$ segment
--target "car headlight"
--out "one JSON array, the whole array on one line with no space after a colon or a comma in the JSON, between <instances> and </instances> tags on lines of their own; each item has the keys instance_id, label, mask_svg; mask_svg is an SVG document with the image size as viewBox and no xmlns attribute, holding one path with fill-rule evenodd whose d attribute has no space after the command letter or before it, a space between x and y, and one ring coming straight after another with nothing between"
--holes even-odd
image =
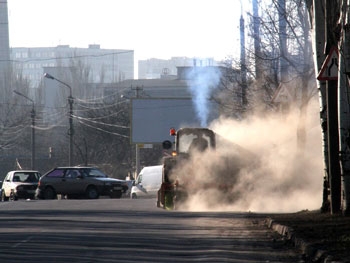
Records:
<instances>
[{"instance_id":1,"label":"car headlight","mask_svg":"<svg viewBox=\"0 0 350 263\"><path fill-rule=\"evenodd\" d=\"M105 185L107 186L111 186L113 184L110 182L106 182Z\"/></svg>"}]
</instances>

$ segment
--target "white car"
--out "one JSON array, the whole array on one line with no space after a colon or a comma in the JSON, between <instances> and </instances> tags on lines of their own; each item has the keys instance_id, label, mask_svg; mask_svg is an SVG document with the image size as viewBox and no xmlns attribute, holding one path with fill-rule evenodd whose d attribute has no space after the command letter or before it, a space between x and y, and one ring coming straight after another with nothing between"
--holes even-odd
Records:
<instances>
[{"instance_id":1,"label":"white car","mask_svg":"<svg viewBox=\"0 0 350 263\"><path fill-rule=\"evenodd\" d=\"M14 200L23 199L34 199L37 186L41 175L38 171L28 170L17 170L8 172L4 180L2 185L1 198L2 201Z\"/></svg>"}]
</instances>

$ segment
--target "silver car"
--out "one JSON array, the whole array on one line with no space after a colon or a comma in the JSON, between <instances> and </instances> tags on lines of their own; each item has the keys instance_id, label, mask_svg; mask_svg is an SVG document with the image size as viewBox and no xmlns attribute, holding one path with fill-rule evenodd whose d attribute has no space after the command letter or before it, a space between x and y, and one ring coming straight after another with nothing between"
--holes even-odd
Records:
<instances>
[{"instance_id":1,"label":"silver car","mask_svg":"<svg viewBox=\"0 0 350 263\"><path fill-rule=\"evenodd\" d=\"M16 170L8 172L3 182L1 190L1 200L3 201L23 199L34 199L37 186L41 175L38 171L28 170Z\"/></svg>"}]
</instances>

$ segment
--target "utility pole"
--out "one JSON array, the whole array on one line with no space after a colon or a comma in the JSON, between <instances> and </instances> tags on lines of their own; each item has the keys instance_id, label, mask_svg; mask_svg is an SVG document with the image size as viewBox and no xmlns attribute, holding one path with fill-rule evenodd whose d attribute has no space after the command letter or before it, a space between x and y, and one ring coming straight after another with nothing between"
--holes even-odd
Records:
<instances>
[{"instance_id":1,"label":"utility pole","mask_svg":"<svg viewBox=\"0 0 350 263\"><path fill-rule=\"evenodd\" d=\"M140 170L140 148L138 144L136 142L135 147L135 167L136 165L135 174L136 172L135 177L135 179L138 174L139 174ZM139 91L143 89L144 88L138 87L134 88L131 89L134 90L135 90L135 94L136 98L139 98Z\"/></svg>"},{"instance_id":2,"label":"utility pole","mask_svg":"<svg viewBox=\"0 0 350 263\"><path fill-rule=\"evenodd\" d=\"M34 102L33 105L31 113L32 122L31 129L32 132L31 133L32 151L31 169L34 170L35 170L35 119L36 115L34 106Z\"/></svg>"},{"instance_id":3,"label":"utility pole","mask_svg":"<svg viewBox=\"0 0 350 263\"><path fill-rule=\"evenodd\" d=\"M74 135L73 120L73 107L74 99L72 95L72 87L66 83L47 73L45 73L44 76L46 78L57 81L58 82L67 87L69 90L68 102L69 106L69 129L68 133L69 137L69 166L72 166L74 162L73 159L73 143L74 145L73 139Z\"/></svg>"},{"instance_id":4,"label":"utility pole","mask_svg":"<svg viewBox=\"0 0 350 263\"><path fill-rule=\"evenodd\" d=\"M74 132L73 125L73 106L74 100L72 96L72 90L70 87L70 96L68 97L69 109L69 134L68 132L70 142L69 143L69 166L72 166L74 162L73 147L74 142L73 141Z\"/></svg>"}]
</instances>

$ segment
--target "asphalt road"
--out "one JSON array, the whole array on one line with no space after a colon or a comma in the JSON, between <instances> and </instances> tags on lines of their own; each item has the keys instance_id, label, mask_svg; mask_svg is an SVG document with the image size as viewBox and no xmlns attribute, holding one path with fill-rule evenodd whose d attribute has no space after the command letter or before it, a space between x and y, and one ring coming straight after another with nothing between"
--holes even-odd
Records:
<instances>
[{"instance_id":1,"label":"asphalt road","mask_svg":"<svg viewBox=\"0 0 350 263\"><path fill-rule=\"evenodd\" d=\"M0 202L0 262L85 262L228 262L302 262L298 253L295 249L287 245L264 225L265 215L260 214L217 212L210 213L167 211L155 207L155 199L99 199L95 200L47 200L7 202Z\"/></svg>"}]
</instances>

